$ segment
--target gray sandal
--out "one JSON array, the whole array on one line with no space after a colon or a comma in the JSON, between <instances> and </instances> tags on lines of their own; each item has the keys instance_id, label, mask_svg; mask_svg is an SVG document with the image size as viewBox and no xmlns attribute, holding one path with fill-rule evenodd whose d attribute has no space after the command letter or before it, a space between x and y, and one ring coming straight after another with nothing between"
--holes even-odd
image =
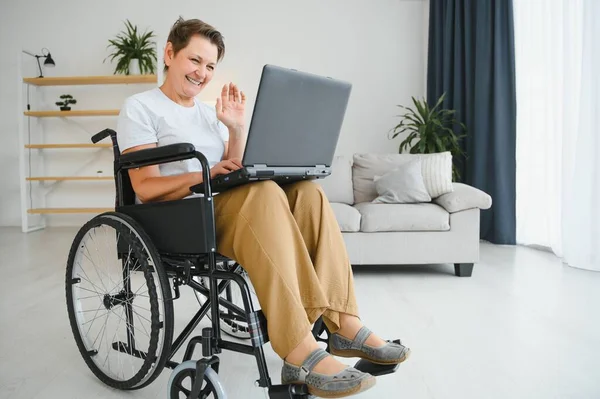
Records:
<instances>
[{"instance_id":1,"label":"gray sandal","mask_svg":"<svg viewBox=\"0 0 600 399\"><path fill-rule=\"evenodd\" d=\"M332 355L343 357L356 357L368 360L373 363L384 365L399 364L406 360L410 354L410 349L403 345L400 340L392 341L387 341L387 344L381 347L373 347L365 344L366 339L371 335L371 331L367 327L363 326L356 335L353 340L348 339L336 333L330 335L329 349Z\"/></svg>"},{"instance_id":2,"label":"gray sandal","mask_svg":"<svg viewBox=\"0 0 600 399\"><path fill-rule=\"evenodd\" d=\"M322 349L317 349L309 355L300 367L294 365L284 361L281 379L282 384L306 384L311 395L324 398L340 398L356 394L364 391L374 386L376 381L374 377L367 373L364 373L350 366L336 375L326 375L313 372L314 367L322 360L330 355Z\"/></svg>"}]
</instances>

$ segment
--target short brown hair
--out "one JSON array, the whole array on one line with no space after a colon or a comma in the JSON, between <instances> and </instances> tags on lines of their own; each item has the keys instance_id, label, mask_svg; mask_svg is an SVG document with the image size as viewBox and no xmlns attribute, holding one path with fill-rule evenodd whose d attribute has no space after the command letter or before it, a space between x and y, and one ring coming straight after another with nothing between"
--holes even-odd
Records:
<instances>
[{"instance_id":1,"label":"short brown hair","mask_svg":"<svg viewBox=\"0 0 600 399\"><path fill-rule=\"evenodd\" d=\"M172 27L168 37L167 42L171 42L174 50L174 55L177 55L177 53L188 45L193 35L197 34L208 39L213 44L217 46L218 52L218 62L224 57L225 51L225 47L222 34L211 25L198 19L192 19L184 20L181 16ZM169 68L165 63L164 68L165 73Z\"/></svg>"}]
</instances>

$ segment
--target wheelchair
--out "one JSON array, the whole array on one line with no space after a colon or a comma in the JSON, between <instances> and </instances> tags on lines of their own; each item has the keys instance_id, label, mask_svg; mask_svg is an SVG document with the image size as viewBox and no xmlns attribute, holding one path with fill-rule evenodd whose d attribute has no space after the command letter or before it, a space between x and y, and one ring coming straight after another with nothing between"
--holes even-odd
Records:
<instances>
[{"instance_id":1,"label":"wheelchair","mask_svg":"<svg viewBox=\"0 0 600 399\"><path fill-rule=\"evenodd\" d=\"M92 137L93 144L110 137L114 151L115 211L103 213L91 219L76 234L69 253L66 272L66 297L69 320L76 344L87 366L104 383L117 389L134 390L148 386L166 368L173 369L168 384L167 398L227 398L226 392L218 376L220 361L217 355L227 350L255 356L259 377L255 385L264 389L269 398L302 399L311 397L305 384L272 385L262 346L269 341L266 320L261 310L255 310L249 281L241 265L219 254L216 241L214 207L210 183L210 170L206 157L189 143L174 144L120 155L115 130L105 129ZM197 158L202 167L203 183L190 188L192 192L204 195L180 200L153 203L137 204L128 173L129 169L185 160ZM174 340L174 301L181 298L180 286L190 286L199 300L199 309ZM394 373L399 365L383 366L360 360L354 367L377 376ZM206 315L212 323L188 341L180 363L173 359ZM313 327L313 333L317 340L327 344L329 332L320 318ZM199 344L201 348L201 359L192 360ZM224 334L236 340L224 340Z\"/></svg>"}]
</instances>

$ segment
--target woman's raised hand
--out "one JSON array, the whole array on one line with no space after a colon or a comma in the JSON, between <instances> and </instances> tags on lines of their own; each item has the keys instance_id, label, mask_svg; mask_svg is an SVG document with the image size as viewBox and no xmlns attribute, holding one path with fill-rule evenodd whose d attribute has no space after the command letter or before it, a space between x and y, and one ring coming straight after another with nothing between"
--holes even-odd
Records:
<instances>
[{"instance_id":1,"label":"woman's raised hand","mask_svg":"<svg viewBox=\"0 0 600 399\"><path fill-rule=\"evenodd\" d=\"M227 128L232 129L242 128L245 122L245 111L246 97L244 93L238 89L237 85L230 83L223 86L220 97L217 98L216 109L217 117Z\"/></svg>"}]
</instances>

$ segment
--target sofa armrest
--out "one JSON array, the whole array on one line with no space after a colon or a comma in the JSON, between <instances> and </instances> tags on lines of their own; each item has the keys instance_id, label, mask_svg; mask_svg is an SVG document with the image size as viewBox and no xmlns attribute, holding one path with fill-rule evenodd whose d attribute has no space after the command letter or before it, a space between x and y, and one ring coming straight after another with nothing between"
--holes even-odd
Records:
<instances>
[{"instance_id":1,"label":"sofa armrest","mask_svg":"<svg viewBox=\"0 0 600 399\"><path fill-rule=\"evenodd\" d=\"M440 196L433 200L433 202L443 207L447 212L452 213L474 208L485 209L489 209L492 204L492 197L483 191L471 186L461 183L453 183L454 191Z\"/></svg>"}]
</instances>

